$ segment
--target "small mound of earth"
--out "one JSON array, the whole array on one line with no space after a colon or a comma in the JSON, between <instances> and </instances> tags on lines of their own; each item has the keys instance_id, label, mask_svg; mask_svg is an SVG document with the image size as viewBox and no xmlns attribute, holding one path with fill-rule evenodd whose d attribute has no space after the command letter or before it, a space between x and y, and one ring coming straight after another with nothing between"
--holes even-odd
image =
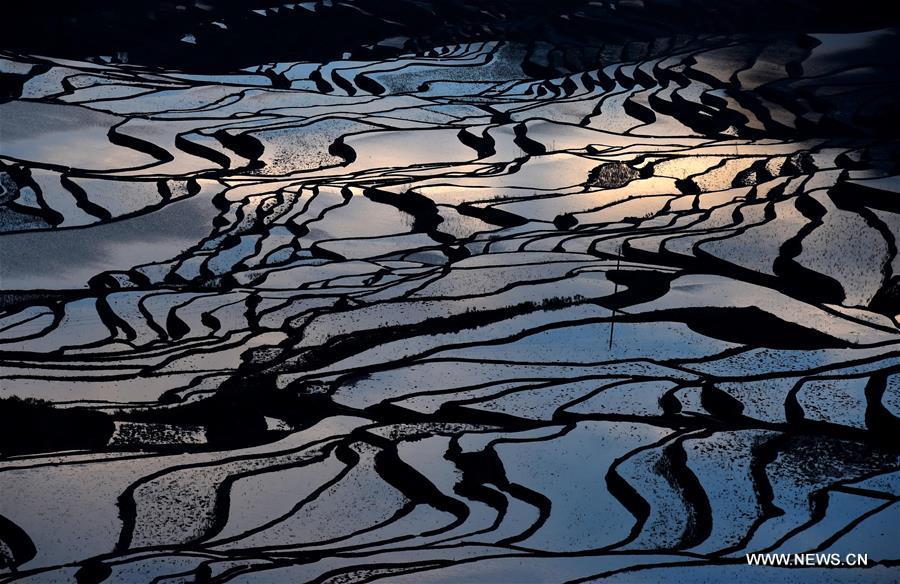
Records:
<instances>
[{"instance_id":1,"label":"small mound of earth","mask_svg":"<svg viewBox=\"0 0 900 584\"><path fill-rule=\"evenodd\" d=\"M591 173L588 184L592 186L597 186L605 188L619 188L624 186L639 176L639 172L626 164L619 162L613 162L609 163L605 163L595 168Z\"/></svg>"}]
</instances>

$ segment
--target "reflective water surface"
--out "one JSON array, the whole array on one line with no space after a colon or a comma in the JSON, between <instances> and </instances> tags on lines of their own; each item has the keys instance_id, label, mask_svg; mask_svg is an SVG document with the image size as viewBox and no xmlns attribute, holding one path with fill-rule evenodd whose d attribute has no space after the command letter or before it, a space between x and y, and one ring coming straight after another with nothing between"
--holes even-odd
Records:
<instances>
[{"instance_id":1,"label":"reflective water surface","mask_svg":"<svg viewBox=\"0 0 900 584\"><path fill-rule=\"evenodd\" d=\"M807 35L675 35L639 45L607 42L602 57L560 65L559 49L487 39L409 51L395 38L392 57L260 64L232 74L186 72L101 59L66 59L6 51L0 63L15 93L0 105L0 582L590 582L894 582L900 557L900 423L900 170L887 116L879 136L878 98L895 90L896 29ZM868 568L747 567L745 553L868 553ZM316 13L332 3L311 2L284 8Z\"/></svg>"}]
</instances>

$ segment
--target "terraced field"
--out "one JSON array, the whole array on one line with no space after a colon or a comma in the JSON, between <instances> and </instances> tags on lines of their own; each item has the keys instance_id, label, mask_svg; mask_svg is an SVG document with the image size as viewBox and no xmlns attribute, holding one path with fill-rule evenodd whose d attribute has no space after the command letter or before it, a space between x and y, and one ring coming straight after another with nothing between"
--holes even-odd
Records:
<instances>
[{"instance_id":1,"label":"terraced field","mask_svg":"<svg viewBox=\"0 0 900 584\"><path fill-rule=\"evenodd\" d=\"M386 55L315 62L276 62L211 74L123 62L121 58L70 59L5 50L0 61L5 98L0 108L0 582L592 582L897 582L900 557L900 255L900 173L896 140L898 30L864 32L656 35L651 42L605 40L590 47L482 39L419 49L402 37L381 43ZM745 553L868 553L868 568L749 568ZM327 13L330 1L281 6L280 11ZM272 8L255 11L253 18L279 18Z\"/></svg>"}]
</instances>

